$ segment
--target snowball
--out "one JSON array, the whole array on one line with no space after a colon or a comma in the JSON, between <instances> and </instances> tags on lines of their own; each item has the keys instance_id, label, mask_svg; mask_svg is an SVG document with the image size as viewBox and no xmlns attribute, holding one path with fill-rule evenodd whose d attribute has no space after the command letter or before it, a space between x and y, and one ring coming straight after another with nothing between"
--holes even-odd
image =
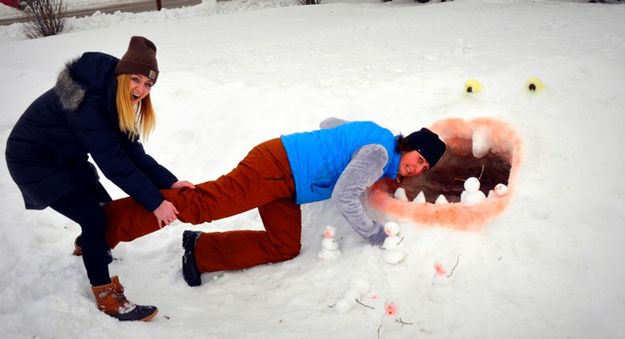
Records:
<instances>
[{"instance_id":1,"label":"snowball","mask_svg":"<svg viewBox=\"0 0 625 339\"><path fill-rule=\"evenodd\" d=\"M494 188L494 191L497 196L501 197L507 194L508 190L507 186L505 184L499 183L501 184L497 184Z\"/></svg>"},{"instance_id":2,"label":"snowball","mask_svg":"<svg viewBox=\"0 0 625 339\"><path fill-rule=\"evenodd\" d=\"M339 250L330 250L322 249L318 254L318 258L321 260L326 260L330 261L332 260L336 260L340 257L341 253Z\"/></svg>"},{"instance_id":3,"label":"snowball","mask_svg":"<svg viewBox=\"0 0 625 339\"><path fill-rule=\"evenodd\" d=\"M338 248L338 242L336 241L337 240L324 238L322 241L322 248L328 250L337 250Z\"/></svg>"},{"instance_id":4,"label":"snowball","mask_svg":"<svg viewBox=\"0 0 625 339\"><path fill-rule=\"evenodd\" d=\"M396 264L400 262L404 259L405 255L405 253L401 250L385 250L383 254L383 259L386 263L391 264Z\"/></svg>"},{"instance_id":5,"label":"snowball","mask_svg":"<svg viewBox=\"0 0 625 339\"><path fill-rule=\"evenodd\" d=\"M440 275L442 274L435 274L432 279L432 284L436 286L441 286L449 284L452 280L452 277L450 277L446 274Z\"/></svg>"},{"instance_id":6,"label":"snowball","mask_svg":"<svg viewBox=\"0 0 625 339\"><path fill-rule=\"evenodd\" d=\"M397 236L388 236L385 240L382 246L385 250L393 250L402 247L402 238L401 238Z\"/></svg>"},{"instance_id":7,"label":"snowball","mask_svg":"<svg viewBox=\"0 0 625 339\"><path fill-rule=\"evenodd\" d=\"M480 191L471 192L467 191L463 191L461 195L461 203L468 205L473 205L481 203L482 201L486 199L486 197L484 193Z\"/></svg>"},{"instance_id":8,"label":"snowball","mask_svg":"<svg viewBox=\"0 0 625 339\"><path fill-rule=\"evenodd\" d=\"M361 294L355 289L351 289L351 288L345 292L343 299L351 301L355 301L355 300L360 298L361 296Z\"/></svg>"},{"instance_id":9,"label":"snowball","mask_svg":"<svg viewBox=\"0 0 625 339\"><path fill-rule=\"evenodd\" d=\"M384 331L384 333L399 330L402 326L402 325L394 315L389 315L385 313L381 316L380 324Z\"/></svg>"},{"instance_id":10,"label":"snowball","mask_svg":"<svg viewBox=\"0 0 625 339\"><path fill-rule=\"evenodd\" d=\"M442 284L433 286L428 293L428 299L435 303L444 303L448 302L452 300L456 297L455 290L453 287L453 284Z\"/></svg>"},{"instance_id":11,"label":"snowball","mask_svg":"<svg viewBox=\"0 0 625 339\"><path fill-rule=\"evenodd\" d=\"M326 226L323 233L325 239L326 238L333 238L336 232L336 230L333 226L329 225L327 226Z\"/></svg>"},{"instance_id":12,"label":"snowball","mask_svg":"<svg viewBox=\"0 0 625 339\"><path fill-rule=\"evenodd\" d=\"M480 181L475 177L471 177L467 179L466 179L464 183L464 187L466 191L471 192L478 191L480 187Z\"/></svg>"},{"instance_id":13,"label":"snowball","mask_svg":"<svg viewBox=\"0 0 625 339\"><path fill-rule=\"evenodd\" d=\"M384 225L384 231L387 236L394 236L398 234L400 229L398 224L394 222L390 221Z\"/></svg>"},{"instance_id":14,"label":"snowball","mask_svg":"<svg viewBox=\"0 0 625 339\"><path fill-rule=\"evenodd\" d=\"M335 308L338 313L343 314L344 314L350 311L352 308L354 304L353 302L343 299L341 299L335 304Z\"/></svg>"},{"instance_id":15,"label":"snowball","mask_svg":"<svg viewBox=\"0 0 625 339\"><path fill-rule=\"evenodd\" d=\"M361 278L355 278L351 283L350 289L357 290L360 295L360 296L364 295L370 291L370 286L369 282Z\"/></svg>"}]
</instances>

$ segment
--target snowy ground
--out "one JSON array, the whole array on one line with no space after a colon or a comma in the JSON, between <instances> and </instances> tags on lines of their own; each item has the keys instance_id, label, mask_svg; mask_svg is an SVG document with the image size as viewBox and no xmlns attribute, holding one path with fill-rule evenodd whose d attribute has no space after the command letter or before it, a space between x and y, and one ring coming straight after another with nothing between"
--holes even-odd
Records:
<instances>
[{"instance_id":1,"label":"snowy ground","mask_svg":"<svg viewBox=\"0 0 625 339\"><path fill-rule=\"evenodd\" d=\"M97 50L121 56L131 35L145 35L157 43L161 75L153 94L159 118L157 129L145 148L182 179L201 182L229 171L255 144L281 134L313 129L327 116L376 121L398 132L407 133L445 117L498 117L512 124L524 139L525 153L514 197L505 212L478 234L402 223L408 257L396 267L382 262L380 249L369 246L352 232L329 201L305 206L302 255L289 262L203 277L203 286L190 289L181 278L181 233L192 226L176 223L163 231L115 248L111 272L119 275L131 300L159 306L160 314L150 323L120 323L97 311L80 259L69 255L79 227L51 211L25 211L4 162L0 162L0 338L377 338L384 301L395 301L402 319L412 324L383 334L383 338L620 338L625 329L624 246L625 161L618 149L625 143L625 63L625 6L559 1L470 0L421 5L409 0L380 3L376 1L334 1L324 5L282 7L280 1L255 2L241 0L228 2L232 9L225 14L224 3L210 3L168 14L102 15L72 21L69 33L38 40L25 40L17 25L1 27L0 138L5 141L13 124L31 101L52 85L63 63L85 51ZM343 254L338 261L321 262L317 259L323 227L328 224L336 226ZM343 297L355 278L372 286L360 301L374 309L359 305L341 315L331 306ZM261 227L259 216L254 211L197 228L206 231ZM451 283L440 287L432 284L435 262L452 262L460 258ZM543 91L532 94L522 89L526 79L536 75L547 85ZM472 97L462 94L462 86L467 79L479 79L484 91ZM115 197L125 196L114 185L105 183Z\"/></svg>"}]
</instances>

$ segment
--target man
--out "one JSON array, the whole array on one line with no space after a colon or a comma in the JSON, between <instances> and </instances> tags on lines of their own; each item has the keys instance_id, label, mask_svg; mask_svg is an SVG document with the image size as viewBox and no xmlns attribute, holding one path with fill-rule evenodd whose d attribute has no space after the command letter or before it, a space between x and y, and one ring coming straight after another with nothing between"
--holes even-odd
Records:
<instances>
[{"instance_id":1,"label":"man","mask_svg":"<svg viewBox=\"0 0 625 339\"><path fill-rule=\"evenodd\" d=\"M259 144L229 173L215 180L196 185L195 189L162 190L164 197L175 205L179 211L178 218L183 222L198 224L232 216L257 207L266 230L262 231L241 230L209 233L185 231L183 235L183 276L190 286L201 285L200 273L240 269L262 264L289 260L298 255L301 247L301 204L332 199L353 229L371 244L381 244L385 237L383 227L367 215L362 202L366 189L383 176L399 180L405 177L417 176L435 165L446 150L445 143L434 133L424 127L406 137L393 135L391 131L372 122L347 122L333 118L322 122L320 130L287 135ZM110 202L106 207L108 219L108 243L112 248L121 241L128 241L159 229L156 219L130 198Z\"/></svg>"}]
</instances>

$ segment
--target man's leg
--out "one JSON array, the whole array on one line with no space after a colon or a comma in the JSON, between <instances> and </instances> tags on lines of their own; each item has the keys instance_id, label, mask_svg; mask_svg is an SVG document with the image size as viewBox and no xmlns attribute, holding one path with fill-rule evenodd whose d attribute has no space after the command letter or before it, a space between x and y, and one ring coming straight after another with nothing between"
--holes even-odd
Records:
<instances>
[{"instance_id":1,"label":"man's leg","mask_svg":"<svg viewBox=\"0 0 625 339\"><path fill-rule=\"evenodd\" d=\"M266 231L237 231L206 233L201 233L197 241L195 249L195 259L200 272L210 272L248 268L256 265L283 261L291 259L299 254L301 246L301 215L300 206L296 204L290 199L280 199L259 207L259 212Z\"/></svg>"},{"instance_id":2,"label":"man's leg","mask_svg":"<svg viewBox=\"0 0 625 339\"><path fill-rule=\"evenodd\" d=\"M160 190L165 199L173 203L179 211L178 219L186 223L199 224L235 215L266 204L277 199L286 198L293 200L295 192L294 184L287 156L280 139L272 139L257 146L228 174L220 177L216 180L203 183L196 185L196 189L176 189ZM108 245L112 248L122 241L130 241L159 229L156 218L151 211L146 210L131 198L125 198L108 203L105 207L108 219L107 230L107 237Z\"/></svg>"}]
</instances>

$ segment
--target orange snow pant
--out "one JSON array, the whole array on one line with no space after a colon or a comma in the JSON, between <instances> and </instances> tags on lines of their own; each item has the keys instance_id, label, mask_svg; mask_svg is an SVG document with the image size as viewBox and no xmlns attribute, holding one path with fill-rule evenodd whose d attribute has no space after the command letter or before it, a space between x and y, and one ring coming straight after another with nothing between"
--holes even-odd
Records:
<instances>
[{"instance_id":1,"label":"orange snow pant","mask_svg":"<svg viewBox=\"0 0 625 339\"><path fill-rule=\"evenodd\" d=\"M229 173L215 180L198 184L195 189L166 189L161 191L165 199L173 203L179 211L178 219L186 223L199 224L235 215L254 208L258 210L266 231L251 231L247 230L209 233L201 233L196 244L195 255L200 272L240 269L262 264L287 260L299 255L301 247L301 207L294 202L295 186L286 152L280 139L272 139L257 146ZM105 207L107 218L107 242L112 249L121 241L130 241L159 229L156 217L131 198L125 198L110 202Z\"/></svg>"}]
</instances>

